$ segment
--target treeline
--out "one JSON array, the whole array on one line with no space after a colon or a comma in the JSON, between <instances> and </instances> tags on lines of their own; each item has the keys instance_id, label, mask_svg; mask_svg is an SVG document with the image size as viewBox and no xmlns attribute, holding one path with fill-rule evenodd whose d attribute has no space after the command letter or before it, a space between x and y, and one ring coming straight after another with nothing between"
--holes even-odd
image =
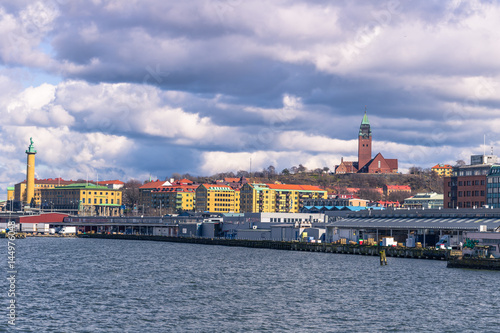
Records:
<instances>
[{"instance_id":1,"label":"treeline","mask_svg":"<svg viewBox=\"0 0 500 333\"><path fill-rule=\"evenodd\" d=\"M251 182L259 182L266 183L279 182L289 184L302 184L315 185L330 190L335 191L339 189L356 188L366 189L381 188L385 185L407 185L411 187L412 193L429 192L443 193L443 179L430 169L424 169L417 167L410 168L408 174L347 174L339 175L330 173L330 169L328 167L309 170L301 165L297 167L286 168L279 172L272 165L267 168L260 171L252 172L241 170L235 173L232 172L220 173L207 177L197 177L186 174L182 175L173 173L172 178L176 179L185 178L201 183L209 183L226 178L235 178L246 177Z\"/></svg>"}]
</instances>

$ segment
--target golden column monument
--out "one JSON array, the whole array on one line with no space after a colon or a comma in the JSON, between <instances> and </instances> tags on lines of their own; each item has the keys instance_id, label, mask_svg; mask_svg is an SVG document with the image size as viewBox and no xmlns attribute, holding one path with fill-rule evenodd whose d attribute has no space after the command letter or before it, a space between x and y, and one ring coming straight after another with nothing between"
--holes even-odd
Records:
<instances>
[{"instance_id":1,"label":"golden column monument","mask_svg":"<svg viewBox=\"0 0 500 333\"><path fill-rule=\"evenodd\" d=\"M27 157L27 164L26 187L26 204L30 206L34 197L35 183L35 157L36 151L33 142L32 138L30 138L30 145L26 151Z\"/></svg>"}]
</instances>

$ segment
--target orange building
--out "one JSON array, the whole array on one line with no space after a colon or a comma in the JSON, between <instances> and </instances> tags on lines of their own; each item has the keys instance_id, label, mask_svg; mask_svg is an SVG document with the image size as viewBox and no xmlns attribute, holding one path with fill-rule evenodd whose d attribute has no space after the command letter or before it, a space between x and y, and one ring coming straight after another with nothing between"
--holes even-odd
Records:
<instances>
[{"instance_id":1,"label":"orange building","mask_svg":"<svg viewBox=\"0 0 500 333\"><path fill-rule=\"evenodd\" d=\"M384 185L383 190L384 195L387 197L391 194L397 192L403 193L407 193L409 196L411 193L411 187L406 185Z\"/></svg>"}]
</instances>

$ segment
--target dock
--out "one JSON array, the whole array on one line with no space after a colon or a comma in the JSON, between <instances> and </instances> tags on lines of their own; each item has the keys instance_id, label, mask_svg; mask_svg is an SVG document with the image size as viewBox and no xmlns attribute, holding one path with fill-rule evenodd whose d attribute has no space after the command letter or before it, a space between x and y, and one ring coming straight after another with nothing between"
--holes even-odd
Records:
<instances>
[{"instance_id":1,"label":"dock","mask_svg":"<svg viewBox=\"0 0 500 333\"><path fill-rule=\"evenodd\" d=\"M455 258L451 258L448 260L447 267L450 268L456 268L477 269L496 270L500 270L500 259L476 258L468 258L459 257Z\"/></svg>"},{"instance_id":2,"label":"dock","mask_svg":"<svg viewBox=\"0 0 500 333\"><path fill-rule=\"evenodd\" d=\"M380 249L386 250L386 257L412 258L417 259L446 260L450 257L451 250L439 250L424 248L405 248L361 245L321 243L291 242L284 241L254 240L241 240L218 238L178 237L143 235L105 234L93 233L95 234L81 234L77 237L84 238L113 239L158 241L182 243L227 246L257 248L262 248L280 250L316 252L375 256L379 256Z\"/></svg>"}]
</instances>

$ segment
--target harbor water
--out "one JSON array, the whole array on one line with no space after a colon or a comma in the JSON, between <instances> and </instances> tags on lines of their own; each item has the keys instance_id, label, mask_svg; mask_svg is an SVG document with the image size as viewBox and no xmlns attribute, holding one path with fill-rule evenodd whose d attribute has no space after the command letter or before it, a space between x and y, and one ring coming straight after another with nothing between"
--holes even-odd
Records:
<instances>
[{"instance_id":1,"label":"harbor water","mask_svg":"<svg viewBox=\"0 0 500 333\"><path fill-rule=\"evenodd\" d=\"M9 326L7 320L7 280L3 278L1 331L42 332L328 332L497 332L500 325L500 272L446 268L446 261L388 258L388 266L380 266L378 257L324 253L287 251L147 241L67 238L29 238L16 241L17 278L16 283L16 326ZM2 271L7 275L7 239L0 239L4 259L0 260Z\"/></svg>"}]
</instances>

